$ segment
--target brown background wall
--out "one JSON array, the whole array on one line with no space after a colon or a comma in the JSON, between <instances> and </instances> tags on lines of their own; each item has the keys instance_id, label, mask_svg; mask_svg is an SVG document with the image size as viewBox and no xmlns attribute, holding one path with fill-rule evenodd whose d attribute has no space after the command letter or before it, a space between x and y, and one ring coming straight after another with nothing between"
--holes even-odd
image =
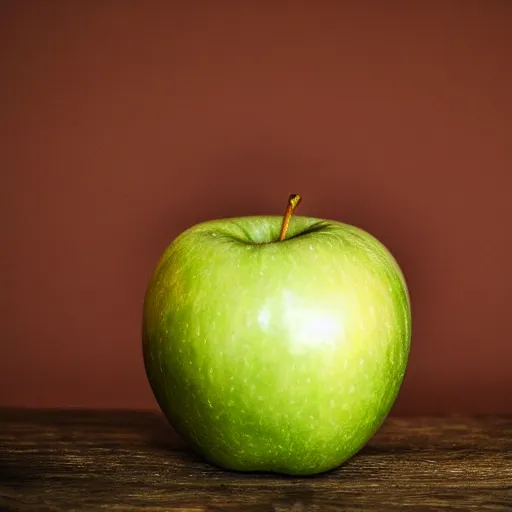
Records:
<instances>
[{"instance_id":1,"label":"brown background wall","mask_svg":"<svg viewBox=\"0 0 512 512\"><path fill-rule=\"evenodd\" d=\"M238 2L126 2L3 1L0 8L1 68L1 310L0 405L155 407L142 367L139 335L142 300L147 278L159 255L176 234L197 221L223 216L282 212L287 195L298 190L304 197L300 214L333 218L358 225L374 233L394 252L408 277L414 307L414 336L409 370L395 410L404 413L512 410L512 228L512 3L506 1L456 2L337 2L284 3Z\"/></svg>"}]
</instances>

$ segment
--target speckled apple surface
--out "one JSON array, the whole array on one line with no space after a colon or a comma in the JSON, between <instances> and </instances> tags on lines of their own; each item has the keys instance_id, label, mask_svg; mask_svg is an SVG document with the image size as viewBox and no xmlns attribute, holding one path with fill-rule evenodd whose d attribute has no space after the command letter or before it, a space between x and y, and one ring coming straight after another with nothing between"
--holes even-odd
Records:
<instances>
[{"instance_id":1,"label":"speckled apple surface","mask_svg":"<svg viewBox=\"0 0 512 512\"><path fill-rule=\"evenodd\" d=\"M147 377L160 408L179 434L208 461L228 469L244 471L267 471L295 475L309 475L333 469L357 453L380 427L397 397L406 370L411 340L411 311L406 282L396 260L376 238L358 228L337 222L299 216L292 217L286 240L277 243L282 219L279 215L215 220L196 225L178 236L167 248L150 279L145 296L143 315L143 353Z\"/></svg>"}]
</instances>

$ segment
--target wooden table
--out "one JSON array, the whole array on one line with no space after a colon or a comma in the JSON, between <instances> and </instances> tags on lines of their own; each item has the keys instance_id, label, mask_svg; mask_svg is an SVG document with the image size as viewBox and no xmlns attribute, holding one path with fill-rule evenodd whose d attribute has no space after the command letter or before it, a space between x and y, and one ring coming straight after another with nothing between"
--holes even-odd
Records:
<instances>
[{"instance_id":1,"label":"wooden table","mask_svg":"<svg viewBox=\"0 0 512 512\"><path fill-rule=\"evenodd\" d=\"M242 474L224 471L208 465L185 448L158 413L110 411L45 411L0 409L0 511L7 511L189 511L333 511L440 510L483 511L512 510L512 417L390 418L366 447L345 465L327 474L314 477L296 478L262 474Z\"/></svg>"}]
</instances>

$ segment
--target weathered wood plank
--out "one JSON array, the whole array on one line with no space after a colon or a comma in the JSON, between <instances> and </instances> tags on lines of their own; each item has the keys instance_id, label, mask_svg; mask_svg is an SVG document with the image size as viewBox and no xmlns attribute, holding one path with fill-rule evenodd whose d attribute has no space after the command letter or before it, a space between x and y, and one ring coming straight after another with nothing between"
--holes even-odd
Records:
<instances>
[{"instance_id":1,"label":"weathered wood plank","mask_svg":"<svg viewBox=\"0 0 512 512\"><path fill-rule=\"evenodd\" d=\"M306 478L294 478L263 474L244 474L229 472L210 466L186 448L159 414L146 412L69 410L63 411L5 410L0 410L0 511L91 511L95 510L206 511L311 511L459 510L497 511L512 510L512 417L390 418L366 447L345 465L327 474Z\"/></svg>"}]
</instances>

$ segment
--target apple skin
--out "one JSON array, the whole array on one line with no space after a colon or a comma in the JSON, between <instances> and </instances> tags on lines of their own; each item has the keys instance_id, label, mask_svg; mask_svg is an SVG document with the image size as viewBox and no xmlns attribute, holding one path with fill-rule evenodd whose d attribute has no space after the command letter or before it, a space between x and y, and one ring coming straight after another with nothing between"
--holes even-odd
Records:
<instances>
[{"instance_id":1,"label":"apple skin","mask_svg":"<svg viewBox=\"0 0 512 512\"><path fill-rule=\"evenodd\" d=\"M210 463L230 470L271 472L292 475L310 475L332 470L356 454L382 425L398 394L406 370L411 340L411 314L409 296L404 276L392 255L378 240L362 229L338 222L299 216L292 217L285 241L277 242L282 218L277 216L257 216L208 221L192 227L177 237L165 251L151 277L146 292L143 310L142 344L146 374L159 407L179 435Z\"/></svg>"}]
</instances>

